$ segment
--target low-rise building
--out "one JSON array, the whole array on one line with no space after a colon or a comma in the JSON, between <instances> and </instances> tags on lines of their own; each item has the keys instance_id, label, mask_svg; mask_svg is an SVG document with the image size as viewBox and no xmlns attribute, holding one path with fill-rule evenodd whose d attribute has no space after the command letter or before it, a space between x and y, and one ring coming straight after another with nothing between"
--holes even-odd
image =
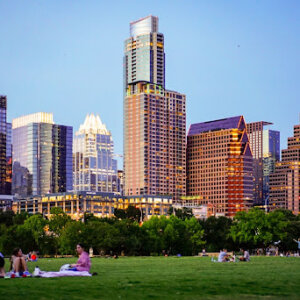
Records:
<instances>
[{"instance_id":1,"label":"low-rise building","mask_svg":"<svg viewBox=\"0 0 300 300\"><path fill-rule=\"evenodd\" d=\"M169 196L148 196L144 195L123 197L116 193L94 192L79 192L72 192L52 194L48 194L44 196L33 196L14 199L13 207L14 213L19 213L25 211L31 214L40 213L48 217L51 215L51 209L54 207L59 207L74 219L79 219L83 217L84 213L91 213L98 217L114 217L114 209L126 209L130 205L140 209L144 217L144 220L154 215L167 215L168 210L172 205L172 198Z\"/></svg>"}]
</instances>

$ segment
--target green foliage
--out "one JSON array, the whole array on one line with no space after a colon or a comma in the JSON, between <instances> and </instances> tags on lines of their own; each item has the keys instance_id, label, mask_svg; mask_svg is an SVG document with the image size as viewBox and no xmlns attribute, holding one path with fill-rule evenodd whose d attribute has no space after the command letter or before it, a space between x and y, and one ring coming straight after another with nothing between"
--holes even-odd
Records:
<instances>
[{"instance_id":1,"label":"green foliage","mask_svg":"<svg viewBox=\"0 0 300 300\"><path fill-rule=\"evenodd\" d=\"M129 205L127 209L123 210L124 209L115 209L114 214L117 219L128 219L139 222L141 219L141 210L135 207L136 206Z\"/></svg>"},{"instance_id":2,"label":"green foliage","mask_svg":"<svg viewBox=\"0 0 300 300\"><path fill-rule=\"evenodd\" d=\"M183 220L187 218L191 218L193 217L193 213L191 208L185 208L185 207L182 209L177 209L173 207L170 207L168 211L168 215L174 215L179 218Z\"/></svg>"},{"instance_id":3,"label":"green foliage","mask_svg":"<svg viewBox=\"0 0 300 300\"><path fill-rule=\"evenodd\" d=\"M279 247L281 251L296 250L298 245L293 240L300 238L300 218L284 210L278 210L267 214L263 211L255 208L247 212L239 212L233 220L225 217L211 217L206 220L198 220L191 216L188 211L182 211L179 216L172 215L159 217L154 216L140 225L140 210L130 206L125 210L116 210L116 218L98 218L90 214L85 214L82 221L74 221L59 208L55 207L51 211L52 215L49 221L40 214L35 215L6 213L0 213L0 251L9 256L15 247L20 247L25 252L36 250L43 254L73 254L77 243L85 244L86 248L92 247L95 253L137 255L155 255L170 254L195 255L205 247L207 252L216 252L223 248L230 250L236 250L243 246L249 249L265 248L280 240Z\"/></svg>"},{"instance_id":4,"label":"green foliage","mask_svg":"<svg viewBox=\"0 0 300 300\"><path fill-rule=\"evenodd\" d=\"M84 243L85 241L85 224L81 222L73 221L67 222L59 238L59 248L61 253L64 254L71 254L75 253L76 245L79 243Z\"/></svg>"},{"instance_id":5,"label":"green foliage","mask_svg":"<svg viewBox=\"0 0 300 300\"><path fill-rule=\"evenodd\" d=\"M230 235L230 229L232 225L232 219L228 218L222 216L217 218L212 216L206 220L200 222L204 228L204 239L206 242L206 251L211 252L217 252L224 248L234 250L236 248Z\"/></svg>"},{"instance_id":6,"label":"green foliage","mask_svg":"<svg viewBox=\"0 0 300 300\"><path fill-rule=\"evenodd\" d=\"M287 227L288 223L283 213L281 212L275 212L267 214L263 211L257 208L253 208L248 212L240 212L236 214L233 224L231 228L231 235L235 243L236 242L242 246L250 249L257 248L266 248L270 244L275 241L279 239L283 239L286 235L285 230Z\"/></svg>"},{"instance_id":7,"label":"green foliage","mask_svg":"<svg viewBox=\"0 0 300 300\"><path fill-rule=\"evenodd\" d=\"M49 223L49 230L55 234L56 236L60 236L64 229L67 223L71 221L71 219L61 208L57 207L53 207L50 212L51 212L51 215Z\"/></svg>"}]
</instances>

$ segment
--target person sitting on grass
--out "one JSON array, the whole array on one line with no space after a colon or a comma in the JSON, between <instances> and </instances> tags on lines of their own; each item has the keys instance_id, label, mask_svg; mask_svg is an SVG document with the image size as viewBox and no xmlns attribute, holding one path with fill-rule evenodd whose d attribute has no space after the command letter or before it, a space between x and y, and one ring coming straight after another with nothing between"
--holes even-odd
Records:
<instances>
[{"instance_id":1,"label":"person sitting on grass","mask_svg":"<svg viewBox=\"0 0 300 300\"><path fill-rule=\"evenodd\" d=\"M26 276L28 273L29 275L27 265L25 259L25 255L23 255L22 251L20 248L16 248L13 250L13 254L11 258L11 269L15 272L16 276L22 276L24 272Z\"/></svg>"},{"instance_id":2,"label":"person sitting on grass","mask_svg":"<svg viewBox=\"0 0 300 300\"><path fill-rule=\"evenodd\" d=\"M228 261L228 257L229 257L227 253L227 249L223 249L222 251L221 249L218 257L218 262L224 262Z\"/></svg>"},{"instance_id":3,"label":"person sitting on grass","mask_svg":"<svg viewBox=\"0 0 300 300\"><path fill-rule=\"evenodd\" d=\"M91 263L89 255L85 250L84 252L84 246L81 244L77 244L76 250L79 255L79 258L76 264L71 264L70 266L72 271L85 271L89 272L90 271Z\"/></svg>"},{"instance_id":4,"label":"person sitting on grass","mask_svg":"<svg viewBox=\"0 0 300 300\"><path fill-rule=\"evenodd\" d=\"M242 255L239 259L240 261L249 262L250 260L250 255L248 251L243 249L240 250L243 252L243 257Z\"/></svg>"},{"instance_id":5,"label":"person sitting on grass","mask_svg":"<svg viewBox=\"0 0 300 300\"><path fill-rule=\"evenodd\" d=\"M5 275L5 271L4 267L5 263L4 257L0 251L0 278L3 278Z\"/></svg>"}]
</instances>

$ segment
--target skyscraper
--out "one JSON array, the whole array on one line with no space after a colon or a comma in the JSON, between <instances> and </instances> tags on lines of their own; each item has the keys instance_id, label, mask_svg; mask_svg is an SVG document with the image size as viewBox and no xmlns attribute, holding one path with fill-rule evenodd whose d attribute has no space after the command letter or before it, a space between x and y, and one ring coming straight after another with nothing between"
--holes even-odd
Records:
<instances>
[{"instance_id":1,"label":"skyscraper","mask_svg":"<svg viewBox=\"0 0 300 300\"><path fill-rule=\"evenodd\" d=\"M6 140L6 162L7 166L6 173L6 193L10 195L11 194L12 180L12 124L10 123L6 123L6 133L7 131Z\"/></svg>"},{"instance_id":2,"label":"skyscraper","mask_svg":"<svg viewBox=\"0 0 300 300\"><path fill-rule=\"evenodd\" d=\"M185 156L186 109L185 105L186 99L185 95L165 89L165 70L164 37L158 30L158 17L149 16L129 24L131 37L125 41L124 72L124 85L125 89L124 102L124 164L125 182L124 191L125 195L171 195L176 199L185 194L186 161Z\"/></svg>"},{"instance_id":3,"label":"skyscraper","mask_svg":"<svg viewBox=\"0 0 300 300\"><path fill-rule=\"evenodd\" d=\"M74 190L77 191L113 192L118 192L117 162L113 157L114 153L113 148L113 142L111 134L103 123L98 115L91 114L86 116L84 123L80 127L75 136L74 141L73 162L74 160Z\"/></svg>"},{"instance_id":4,"label":"skyscraper","mask_svg":"<svg viewBox=\"0 0 300 300\"><path fill-rule=\"evenodd\" d=\"M254 195L254 205L268 205L269 193L269 176L274 170L275 166L275 162L280 159L280 135L279 131L275 131L266 129L263 128L268 125L272 125L272 123L263 121L258 121L260 122L247 123L247 131L253 156L253 163L254 167L253 171L254 179L254 189L253 187Z\"/></svg>"},{"instance_id":5,"label":"skyscraper","mask_svg":"<svg viewBox=\"0 0 300 300\"><path fill-rule=\"evenodd\" d=\"M158 17L149 16L130 23L130 38L126 39L125 43L124 70L124 88L126 93L129 84L139 82L145 82L157 84L164 88L165 86L165 65L164 42L164 35L158 32Z\"/></svg>"},{"instance_id":6,"label":"skyscraper","mask_svg":"<svg viewBox=\"0 0 300 300\"><path fill-rule=\"evenodd\" d=\"M294 214L298 215L300 211L299 209L300 195L299 191L300 189L300 125L296 125L294 128L294 136L288 138L288 147L289 148L282 150L282 160L276 163L275 169L274 173L270 174L270 209L272 210L277 208L281 208L291 210Z\"/></svg>"},{"instance_id":7,"label":"skyscraper","mask_svg":"<svg viewBox=\"0 0 300 300\"><path fill-rule=\"evenodd\" d=\"M7 122L6 118L7 110L7 100L6 96L4 96L0 95L0 194L7 194L6 181L7 166L6 155L7 130Z\"/></svg>"},{"instance_id":8,"label":"skyscraper","mask_svg":"<svg viewBox=\"0 0 300 300\"><path fill-rule=\"evenodd\" d=\"M40 112L14 119L12 123L13 157L13 176L12 185L13 193L21 196L34 195L43 195L47 193L65 192L72 190L72 127L68 126L54 124L52 114Z\"/></svg>"},{"instance_id":9,"label":"skyscraper","mask_svg":"<svg viewBox=\"0 0 300 300\"><path fill-rule=\"evenodd\" d=\"M246 125L243 116L229 118L190 125L187 140L187 195L199 197L198 203L210 206L216 214L222 214L228 216L234 216L236 212L248 209L252 205L253 199L253 159L246 130Z\"/></svg>"}]
</instances>

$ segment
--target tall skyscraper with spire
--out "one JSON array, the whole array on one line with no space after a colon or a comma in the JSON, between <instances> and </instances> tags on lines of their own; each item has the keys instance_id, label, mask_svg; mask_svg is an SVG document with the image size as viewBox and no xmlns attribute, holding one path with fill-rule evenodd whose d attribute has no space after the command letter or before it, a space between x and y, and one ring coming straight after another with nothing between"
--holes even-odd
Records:
<instances>
[{"instance_id":1,"label":"tall skyscraper with spire","mask_svg":"<svg viewBox=\"0 0 300 300\"><path fill-rule=\"evenodd\" d=\"M118 190L117 161L114 159L113 142L111 134L103 123L98 115L90 114L92 115L87 115L85 120L75 135L74 140L73 163L74 163L73 170L73 186L75 191L115 192L119 191Z\"/></svg>"},{"instance_id":2,"label":"tall skyscraper with spire","mask_svg":"<svg viewBox=\"0 0 300 300\"><path fill-rule=\"evenodd\" d=\"M186 131L186 95L165 89L165 65L164 38L163 34L158 32L158 17L149 16L130 23L130 37L125 41L124 58L124 162L125 184L124 191L125 195L170 195L177 199L185 195L186 165L185 139Z\"/></svg>"}]
</instances>

